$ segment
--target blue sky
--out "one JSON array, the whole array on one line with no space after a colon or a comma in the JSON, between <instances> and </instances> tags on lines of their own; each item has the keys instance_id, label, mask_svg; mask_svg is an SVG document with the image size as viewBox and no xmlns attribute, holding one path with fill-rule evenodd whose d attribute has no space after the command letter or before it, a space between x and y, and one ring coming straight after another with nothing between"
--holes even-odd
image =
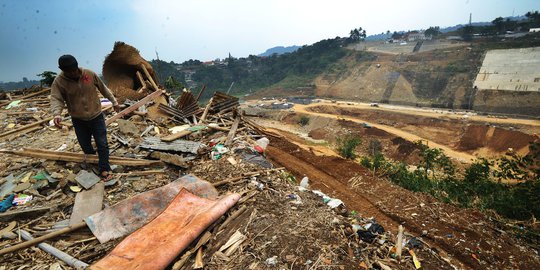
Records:
<instances>
[{"instance_id":1,"label":"blue sky","mask_svg":"<svg viewBox=\"0 0 540 270\"><path fill-rule=\"evenodd\" d=\"M260 54L270 47L311 44L322 39L348 35L349 30L362 26L369 35L389 31L425 29L431 26L449 26L468 22L469 13L473 12L473 21L490 21L499 16L522 15L528 11L540 9L540 2L533 0L438 0L411 0L407 1L391 0L366 1L342 0L327 1L311 0L187 0L177 1L159 0L147 1L137 0L81 1L52 0L48 1L26 0L0 0L0 81L19 81L24 77L35 79L37 74L45 70L58 71L57 60L61 54L73 54L79 61L80 65L100 73L105 56L111 51L115 41L123 41L139 49L146 60L156 59L156 49L161 60L180 62L190 59L208 60L227 57L229 52L236 57L244 57L250 54Z\"/></svg>"}]
</instances>

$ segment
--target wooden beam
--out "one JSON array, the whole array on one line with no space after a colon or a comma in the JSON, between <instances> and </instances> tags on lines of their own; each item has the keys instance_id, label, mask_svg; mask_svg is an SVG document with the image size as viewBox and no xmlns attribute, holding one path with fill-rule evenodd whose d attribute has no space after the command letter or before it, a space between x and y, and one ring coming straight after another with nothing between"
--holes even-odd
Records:
<instances>
[{"instance_id":1,"label":"wooden beam","mask_svg":"<svg viewBox=\"0 0 540 270\"><path fill-rule=\"evenodd\" d=\"M158 91L159 89L157 85L154 81L147 69L141 62L139 65L143 71L150 82L151 86L156 90L154 91Z\"/></svg>"},{"instance_id":2,"label":"wooden beam","mask_svg":"<svg viewBox=\"0 0 540 270\"><path fill-rule=\"evenodd\" d=\"M145 104L153 100L162 94L163 92L162 90L158 90L148 95L134 104L123 110L117 114L106 120L106 125L108 125L113 122L122 117L132 112L140 107Z\"/></svg>"},{"instance_id":3,"label":"wooden beam","mask_svg":"<svg viewBox=\"0 0 540 270\"><path fill-rule=\"evenodd\" d=\"M61 161L76 162L81 162L85 161L93 164L97 164L99 159L97 155L86 155L79 153L57 151L53 151L44 149L24 148L22 151L0 150L0 153L4 153L37 158L44 159ZM127 158L111 156L109 162L114 165L139 166L145 166L164 165L161 161Z\"/></svg>"},{"instance_id":4,"label":"wooden beam","mask_svg":"<svg viewBox=\"0 0 540 270\"><path fill-rule=\"evenodd\" d=\"M225 146L229 146L231 145L238 128L240 121L240 116L238 115L235 119L235 121L234 121L230 131L229 131L226 142L225 141Z\"/></svg>"},{"instance_id":5,"label":"wooden beam","mask_svg":"<svg viewBox=\"0 0 540 270\"><path fill-rule=\"evenodd\" d=\"M213 96L209 101L200 119L201 122L205 122L208 112L211 106L213 101Z\"/></svg>"},{"instance_id":6,"label":"wooden beam","mask_svg":"<svg viewBox=\"0 0 540 270\"><path fill-rule=\"evenodd\" d=\"M0 213L0 221L5 222L10 221L15 219L19 219L33 217L40 215L42 215L50 211L52 209L49 207L36 207L38 208L23 209L21 210L9 211L2 213Z\"/></svg>"},{"instance_id":7,"label":"wooden beam","mask_svg":"<svg viewBox=\"0 0 540 270\"><path fill-rule=\"evenodd\" d=\"M43 123L48 122L53 119L53 117L49 117L40 121L35 122L16 129L5 132L0 134L0 138L2 137L16 133L17 133L26 129L39 125Z\"/></svg>"},{"instance_id":8,"label":"wooden beam","mask_svg":"<svg viewBox=\"0 0 540 270\"><path fill-rule=\"evenodd\" d=\"M9 253L25 248L33 246L44 241L61 235L67 233L77 230L81 228L86 227L86 223L84 221L73 226L70 226L59 230L28 241L20 243L16 245L0 250L0 255L6 254Z\"/></svg>"},{"instance_id":9,"label":"wooden beam","mask_svg":"<svg viewBox=\"0 0 540 270\"><path fill-rule=\"evenodd\" d=\"M188 135L194 132L190 130L182 130L182 131L172 134L165 136L159 139L166 142L170 142Z\"/></svg>"},{"instance_id":10,"label":"wooden beam","mask_svg":"<svg viewBox=\"0 0 540 270\"><path fill-rule=\"evenodd\" d=\"M41 90L34 93L23 96L15 99L16 100L20 100L25 99L36 96L43 94L51 90L51 88L48 88ZM3 106L8 104L12 102L13 101L8 101L0 104L0 106Z\"/></svg>"},{"instance_id":11,"label":"wooden beam","mask_svg":"<svg viewBox=\"0 0 540 270\"><path fill-rule=\"evenodd\" d=\"M136 75L139 80L140 84L141 82L142 88L146 88L146 84L140 72L141 71L136 71Z\"/></svg>"},{"instance_id":12,"label":"wooden beam","mask_svg":"<svg viewBox=\"0 0 540 270\"><path fill-rule=\"evenodd\" d=\"M55 248L51 245L45 243L41 243L37 246L44 251L52 255L61 260L70 266L76 269L86 269L90 266L89 265L73 257L66 253ZM22 238L29 241L34 239L32 235L28 232L24 230L20 230L20 235L21 233Z\"/></svg>"},{"instance_id":13,"label":"wooden beam","mask_svg":"<svg viewBox=\"0 0 540 270\"><path fill-rule=\"evenodd\" d=\"M197 102L198 102L202 94L206 88L206 84L205 83L202 87L201 91L199 92L195 100Z\"/></svg>"}]
</instances>

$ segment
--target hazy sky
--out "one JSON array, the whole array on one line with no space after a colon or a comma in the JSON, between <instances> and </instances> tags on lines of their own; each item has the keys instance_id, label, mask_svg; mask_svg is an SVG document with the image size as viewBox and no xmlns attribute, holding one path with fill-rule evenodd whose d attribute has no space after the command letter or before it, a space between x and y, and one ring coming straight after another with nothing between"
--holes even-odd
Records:
<instances>
[{"instance_id":1,"label":"hazy sky","mask_svg":"<svg viewBox=\"0 0 540 270\"><path fill-rule=\"evenodd\" d=\"M60 55L73 54L79 61L80 65L101 73L103 59L111 51L115 41L123 41L139 49L143 57L148 60L156 58L156 49L161 60L179 62L191 59L208 60L227 57L229 52L236 58L259 54L272 47L311 44L322 39L347 36L351 29L359 27L366 29L368 35L389 31L424 29L430 26L446 27L468 22L469 13L473 12L473 21L490 21L499 16L522 15L528 11L540 9L540 2L536 0L394 0L352 1L344 0L323 1L315 0L180 0L175 1L159 0L110 0L106 1L0 0L0 81L19 81L24 77L35 79L37 74L45 70L58 71L57 60Z\"/></svg>"}]
</instances>

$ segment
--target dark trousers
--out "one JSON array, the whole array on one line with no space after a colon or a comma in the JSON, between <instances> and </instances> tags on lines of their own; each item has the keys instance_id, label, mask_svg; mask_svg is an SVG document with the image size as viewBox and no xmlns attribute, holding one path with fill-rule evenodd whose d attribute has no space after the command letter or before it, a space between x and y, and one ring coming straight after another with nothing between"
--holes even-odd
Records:
<instances>
[{"instance_id":1,"label":"dark trousers","mask_svg":"<svg viewBox=\"0 0 540 270\"><path fill-rule=\"evenodd\" d=\"M107 134L105 120L103 114L101 114L93 119L88 121L72 118L72 121L78 141L82 149L85 154L95 154L96 152L91 143L91 137L93 136L97 147L97 151L99 159L98 165L100 173L104 171L110 171L111 169L109 162L109 149L107 139Z\"/></svg>"}]
</instances>

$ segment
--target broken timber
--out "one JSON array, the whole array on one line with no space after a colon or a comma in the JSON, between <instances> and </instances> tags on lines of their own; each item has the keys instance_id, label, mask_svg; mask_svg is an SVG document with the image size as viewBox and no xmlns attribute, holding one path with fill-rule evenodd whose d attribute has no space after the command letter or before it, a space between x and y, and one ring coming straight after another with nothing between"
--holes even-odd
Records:
<instances>
[{"instance_id":1,"label":"broken timber","mask_svg":"<svg viewBox=\"0 0 540 270\"><path fill-rule=\"evenodd\" d=\"M161 140L166 142L170 142L188 135L194 132L190 130L184 130L173 134L171 134L161 138Z\"/></svg>"},{"instance_id":2,"label":"broken timber","mask_svg":"<svg viewBox=\"0 0 540 270\"><path fill-rule=\"evenodd\" d=\"M136 103L123 110L117 114L110 118L106 120L106 125L108 125L113 122L122 117L132 112L140 107L145 104L153 100L162 94L164 92L161 90L156 90L156 91L152 93L140 100Z\"/></svg>"},{"instance_id":3,"label":"broken timber","mask_svg":"<svg viewBox=\"0 0 540 270\"><path fill-rule=\"evenodd\" d=\"M85 161L89 163L98 164L98 156L94 154L95 155L86 155L79 153L57 151L53 151L44 149L26 148L22 148L24 149L19 151L5 150L0 150L0 153L4 153L37 158L44 159L60 161L77 162L81 162ZM162 165L161 161L128 158L111 156L109 162L114 165L137 166L145 166Z\"/></svg>"},{"instance_id":4,"label":"broken timber","mask_svg":"<svg viewBox=\"0 0 540 270\"><path fill-rule=\"evenodd\" d=\"M17 133L26 131L35 130L35 127L43 123L48 122L54 118L52 117L48 117L48 118L32 123L16 129L5 132L0 134L0 138Z\"/></svg>"},{"instance_id":5,"label":"broken timber","mask_svg":"<svg viewBox=\"0 0 540 270\"><path fill-rule=\"evenodd\" d=\"M73 226L70 226L39 237L33 239L25 242L20 243L16 245L6 248L0 250L0 255L6 254L12 252L35 245L44 241L64 234L70 232L77 230L81 228L86 227L86 223L84 221Z\"/></svg>"},{"instance_id":6,"label":"broken timber","mask_svg":"<svg viewBox=\"0 0 540 270\"><path fill-rule=\"evenodd\" d=\"M51 89L52 88L47 88L24 96L20 97L13 100L23 100L31 97L38 96L45 93L50 91ZM8 104L12 102L11 101L8 101L0 103L0 106L3 106Z\"/></svg>"},{"instance_id":7,"label":"broken timber","mask_svg":"<svg viewBox=\"0 0 540 270\"><path fill-rule=\"evenodd\" d=\"M163 142L160 138L156 137L146 137L143 142L139 146L142 148L157 150L168 151L173 151L189 153L197 154L199 149L202 147L202 143L198 142L189 141L181 140L176 140L172 142Z\"/></svg>"},{"instance_id":8,"label":"broken timber","mask_svg":"<svg viewBox=\"0 0 540 270\"><path fill-rule=\"evenodd\" d=\"M89 265L81 261L80 261L66 253L59 250L48 244L44 243L41 243L37 246L46 252L56 257L72 267L76 269L86 269L90 266ZM34 239L30 233L24 230L20 230L20 235L21 233L22 238L29 241Z\"/></svg>"}]
</instances>

